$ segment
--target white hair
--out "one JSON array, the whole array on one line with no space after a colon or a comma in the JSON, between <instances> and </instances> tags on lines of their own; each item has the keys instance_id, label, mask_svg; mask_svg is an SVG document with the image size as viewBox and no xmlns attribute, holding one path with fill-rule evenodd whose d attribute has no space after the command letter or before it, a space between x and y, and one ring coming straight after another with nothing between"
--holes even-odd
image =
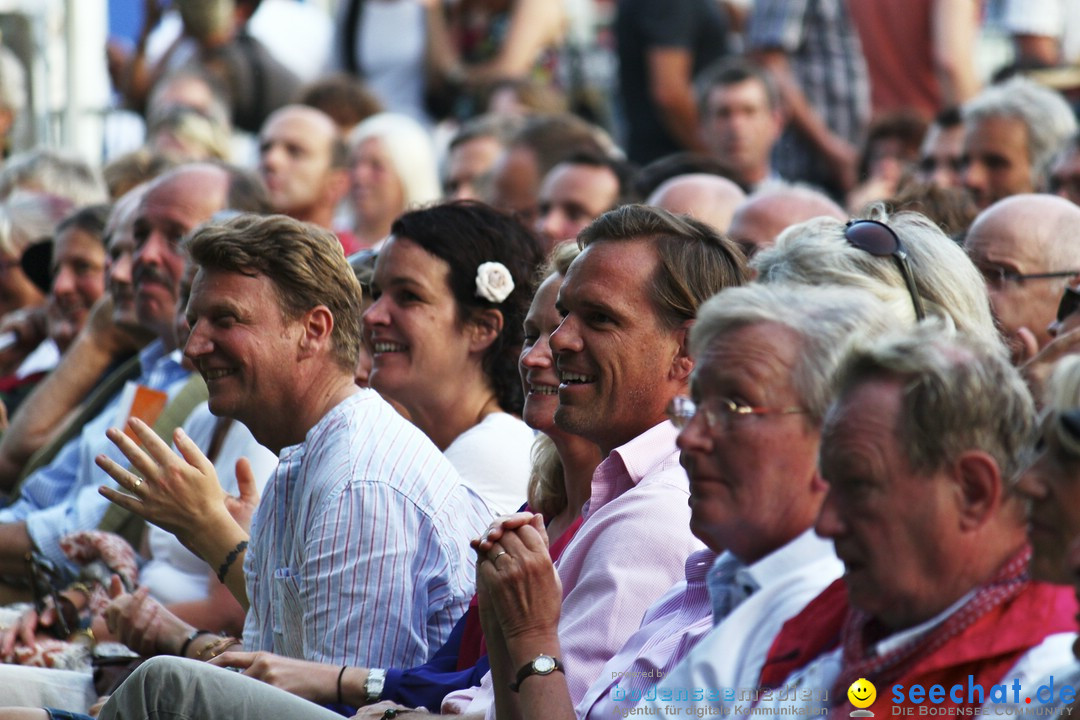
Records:
<instances>
[{"instance_id":1,"label":"white hair","mask_svg":"<svg viewBox=\"0 0 1080 720\"><path fill-rule=\"evenodd\" d=\"M912 325L915 320L914 308L896 259L891 256L875 256L852 245L845 239L845 223L832 218L820 217L791 227L782 233L773 247L761 251L751 260L761 282L844 285L869 290L892 307L902 321ZM963 249L945 235L939 227L921 213L906 211L890 216L882 203L867 208L866 217L888 225L899 237L907 254L915 285L927 315L941 318L958 329L997 342L1001 342L993 320L984 279Z\"/></svg>"},{"instance_id":2,"label":"white hair","mask_svg":"<svg viewBox=\"0 0 1080 720\"><path fill-rule=\"evenodd\" d=\"M1032 177L1036 187L1044 186L1050 165L1057 153L1077 130L1076 116L1061 94L1022 76L1016 76L1003 83L988 87L964 105L962 110L964 125L969 128L988 118L995 117L1008 117L1021 121L1026 127L1028 157L1031 163Z\"/></svg>"},{"instance_id":3,"label":"white hair","mask_svg":"<svg viewBox=\"0 0 1080 720\"><path fill-rule=\"evenodd\" d=\"M381 142L401 184L406 210L436 201L441 197L441 191L434 148L430 135L419 123L407 116L395 113L378 113L359 123L350 133L348 143L350 153L354 153L361 143L374 137Z\"/></svg>"},{"instance_id":4,"label":"white hair","mask_svg":"<svg viewBox=\"0 0 1080 720\"><path fill-rule=\"evenodd\" d=\"M776 324L793 332L799 339L800 345L795 366L792 370L792 383L813 425L820 427L832 397L833 377L851 345L881 334L895 322L894 316L883 302L867 291L849 287L754 283L749 285L725 289L701 305L690 335L690 351L698 359L718 337L747 326L768 323Z\"/></svg>"}]
</instances>

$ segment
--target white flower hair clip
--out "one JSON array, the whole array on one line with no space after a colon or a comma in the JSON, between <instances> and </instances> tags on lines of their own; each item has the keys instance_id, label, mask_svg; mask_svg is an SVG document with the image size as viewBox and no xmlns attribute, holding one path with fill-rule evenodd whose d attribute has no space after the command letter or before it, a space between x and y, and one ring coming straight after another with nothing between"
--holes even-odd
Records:
<instances>
[{"instance_id":1,"label":"white flower hair clip","mask_svg":"<svg viewBox=\"0 0 1080 720\"><path fill-rule=\"evenodd\" d=\"M514 281L507 267L499 262L486 262L478 265L476 279L476 295L493 303L500 304L511 294L515 287Z\"/></svg>"}]
</instances>

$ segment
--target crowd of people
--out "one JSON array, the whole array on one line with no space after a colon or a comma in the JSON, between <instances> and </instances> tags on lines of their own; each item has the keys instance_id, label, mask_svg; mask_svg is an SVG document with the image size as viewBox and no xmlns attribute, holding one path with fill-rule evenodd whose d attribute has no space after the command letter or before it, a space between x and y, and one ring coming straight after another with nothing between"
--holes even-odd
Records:
<instances>
[{"instance_id":1,"label":"crowd of people","mask_svg":"<svg viewBox=\"0 0 1080 720\"><path fill-rule=\"evenodd\" d=\"M584 54L568 37L569 6L545 0L341 0L326 50L329 73L312 80L256 32L260 2L177 0L167 16L151 1L137 46L108 56L118 94L145 117L145 142L99 167L45 146L9 155L0 166L0 687L0 720L215 718L387 720L403 714L522 720L665 716L1072 714L1080 684L1080 131L1069 95L1021 72L982 83L971 61L980 22L976 0L619 1L612 6L622 110L607 115L570 71ZM1017 34L1017 69L1068 60L1068 43L1042 43L1034 21ZM1055 4L1031 4L1036 21Z\"/></svg>"}]
</instances>

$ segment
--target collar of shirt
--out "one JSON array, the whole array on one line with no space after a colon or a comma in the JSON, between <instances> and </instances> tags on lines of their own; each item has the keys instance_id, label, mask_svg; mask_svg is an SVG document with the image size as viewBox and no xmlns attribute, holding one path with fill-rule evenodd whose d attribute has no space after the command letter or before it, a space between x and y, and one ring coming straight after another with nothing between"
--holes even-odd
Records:
<instances>
[{"instance_id":1,"label":"collar of shirt","mask_svg":"<svg viewBox=\"0 0 1080 720\"><path fill-rule=\"evenodd\" d=\"M832 555L834 551L832 542L819 537L811 527L800 535L747 567L741 568L736 575L736 581L751 585L756 589L766 586L778 578L785 577L791 573L827 555Z\"/></svg>"},{"instance_id":2,"label":"collar of shirt","mask_svg":"<svg viewBox=\"0 0 1080 720\"><path fill-rule=\"evenodd\" d=\"M140 350L138 354L140 366L143 372L148 372L165 354L164 345L160 339L156 339Z\"/></svg>"},{"instance_id":3,"label":"collar of shirt","mask_svg":"<svg viewBox=\"0 0 1080 720\"><path fill-rule=\"evenodd\" d=\"M639 483L642 478L657 471L667 464L678 465L678 452L675 442L679 431L671 422L666 420L611 451L594 472L591 488L591 496L582 508L582 517L586 520L604 505Z\"/></svg>"},{"instance_id":4,"label":"collar of shirt","mask_svg":"<svg viewBox=\"0 0 1080 720\"><path fill-rule=\"evenodd\" d=\"M886 655L907 644L915 641L944 621L971 599L975 592L974 588L946 609L932 618L920 624L893 634L880 641L875 645L874 652L879 656Z\"/></svg>"}]
</instances>

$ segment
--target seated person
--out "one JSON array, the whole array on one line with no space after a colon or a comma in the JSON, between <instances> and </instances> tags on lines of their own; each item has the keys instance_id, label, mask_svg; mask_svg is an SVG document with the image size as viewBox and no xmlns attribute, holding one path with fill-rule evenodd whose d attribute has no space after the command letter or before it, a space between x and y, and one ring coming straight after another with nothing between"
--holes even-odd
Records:
<instances>
[{"instance_id":1,"label":"seated person","mask_svg":"<svg viewBox=\"0 0 1080 720\"><path fill-rule=\"evenodd\" d=\"M1026 686L1063 662L1075 628L1072 589L1034 580L1027 574L1032 552L1026 536L1023 501L1007 485L1024 467L1034 429L1034 405L1024 383L1000 345L946 330L938 323L925 323L915 330L882 339L853 353L845 363L823 433L821 471L830 486L816 525L817 533L832 540L847 572L781 629L759 678L761 687L798 686L829 691L783 695L775 692L763 705L780 715L850 710L848 687L862 677L880 689L869 711L884 714L923 702L906 688L977 684L986 688L1008 679ZM952 693L936 704L940 712L974 703Z\"/></svg>"},{"instance_id":2,"label":"seated person","mask_svg":"<svg viewBox=\"0 0 1080 720\"><path fill-rule=\"evenodd\" d=\"M424 432L487 503L492 517L516 511L523 503L530 470L529 451L534 434L519 418L524 397L517 369L523 334L522 326L532 296L530 281L542 258L536 238L511 217L479 203L458 202L406 213L394 222L389 239L379 252L373 282L374 303L364 312L365 333L373 354L370 385L388 400L400 405L414 424Z\"/></svg>"},{"instance_id":3,"label":"seated person","mask_svg":"<svg viewBox=\"0 0 1080 720\"><path fill-rule=\"evenodd\" d=\"M561 658L558 624L559 601L551 566L538 556L544 545L544 533L524 516L504 524L497 542L514 562L492 562L494 541L479 544L478 592L494 609L484 617L488 637L503 637L502 655L508 662L491 670L499 715L527 718L607 718L632 712L656 678L682 672L691 687L742 687L754 683L773 637L782 624L842 573L830 544L815 536L812 527L827 488L817 470L817 456L831 378L850 341L881 331L895 321L885 306L867 293L848 289L753 285L725 290L701 307L689 341L696 361L689 398L679 398L672 406L672 421L682 428L678 442L691 487L690 529L707 547L686 561L686 576L647 611L639 629L604 667L576 708L571 702L562 673L515 679L518 669L539 652ZM739 414L731 397L741 398L746 414ZM692 650L688 663L678 664Z\"/></svg>"},{"instance_id":4,"label":"seated person","mask_svg":"<svg viewBox=\"0 0 1080 720\"><path fill-rule=\"evenodd\" d=\"M75 211L59 222L51 239L29 246L20 261L32 280L42 283L49 293L44 306L16 318L9 314L0 324L0 339L7 331L13 334L12 346L0 354L0 361L13 360L3 364L6 375L0 379L0 397L9 413L14 413L26 396L46 374L54 368L85 323L91 308L105 292L105 244L103 236L110 207L106 205L93 205Z\"/></svg>"}]
</instances>

